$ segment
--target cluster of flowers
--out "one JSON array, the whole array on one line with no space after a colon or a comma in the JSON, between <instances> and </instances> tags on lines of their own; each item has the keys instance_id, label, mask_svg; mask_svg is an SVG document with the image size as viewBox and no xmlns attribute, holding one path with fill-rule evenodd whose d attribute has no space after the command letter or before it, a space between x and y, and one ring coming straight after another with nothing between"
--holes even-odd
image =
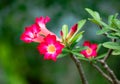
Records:
<instances>
[{"instance_id":1,"label":"cluster of flowers","mask_svg":"<svg viewBox=\"0 0 120 84\"><path fill-rule=\"evenodd\" d=\"M46 17L40 16L42 17L38 17L35 19L35 23L31 25L26 27L24 32L22 34L20 38L20 39L26 43L36 42L40 43L39 44L37 48L39 52L39 53L44 55L44 59L47 60L51 60L56 61L58 55L62 53L62 49L66 46L62 41L61 43L61 39L56 36L53 32L49 31L46 27L46 22L47 24L50 20L50 19L47 15ZM87 49L79 52L82 54L87 58L89 58L97 56L97 51L96 53L97 45L98 44L92 44L88 41L85 41L83 45L83 46L87 46L89 48ZM67 39L70 39L76 31L78 26L78 24L75 24L70 30L70 31L67 36ZM61 30L61 36L63 36L63 32Z\"/></svg>"}]
</instances>

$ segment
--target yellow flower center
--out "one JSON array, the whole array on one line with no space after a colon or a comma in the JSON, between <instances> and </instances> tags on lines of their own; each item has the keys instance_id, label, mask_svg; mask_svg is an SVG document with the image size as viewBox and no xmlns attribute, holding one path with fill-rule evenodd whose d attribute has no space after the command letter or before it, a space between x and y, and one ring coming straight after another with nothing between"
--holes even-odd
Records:
<instances>
[{"instance_id":1,"label":"yellow flower center","mask_svg":"<svg viewBox=\"0 0 120 84\"><path fill-rule=\"evenodd\" d=\"M56 51L56 47L52 44L47 47L47 51L52 54Z\"/></svg>"},{"instance_id":2,"label":"yellow flower center","mask_svg":"<svg viewBox=\"0 0 120 84\"><path fill-rule=\"evenodd\" d=\"M89 56L92 52L92 49L90 48L89 47L86 51L86 52Z\"/></svg>"}]
</instances>

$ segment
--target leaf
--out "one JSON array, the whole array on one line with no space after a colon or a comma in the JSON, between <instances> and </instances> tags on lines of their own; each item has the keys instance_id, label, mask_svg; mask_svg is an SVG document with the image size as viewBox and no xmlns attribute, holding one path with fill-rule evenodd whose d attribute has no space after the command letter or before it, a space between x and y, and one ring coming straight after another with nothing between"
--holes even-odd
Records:
<instances>
[{"instance_id":1,"label":"leaf","mask_svg":"<svg viewBox=\"0 0 120 84\"><path fill-rule=\"evenodd\" d=\"M68 25L63 25L62 27L63 37L64 41L68 33Z\"/></svg>"},{"instance_id":2,"label":"leaf","mask_svg":"<svg viewBox=\"0 0 120 84\"><path fill-rule=\"evenodd\" d=\"M87 58L83 57L77 57L77 58L82 60L89 61Z\"/></svg>"},{"instance_id":3,"label":"leaf","mask_svg":"<svg viewBox=\"0 0 120 84\"><path fill-rule=\"evenodd\" d=\"M82 36L83 32L83 31L79 33L75 36L73 37L75 38L70 39L70 43L75 43L76 44L77 43L82 39L83 35Z\"/></svg>"},{"instance_id":4,"label":"leaf","mask_svg":"<svg viewBox=\"0 0 120 84\"><path fill-rule=\"evenodd\" d=\"M112 55L120 55L120 50L114 50L112 53Z\"/></svg>"},{"instance_id":5,"label":"leaf","mask_svg":"<svg viewBox=\"0 0 120 84\"><path fill-rule=\"evenodd\" d=\"M94 23L98 25L100 24L100 22L94 19L89 18L87 19Z\"/></svg>"},{"instance_id":6,"label":"leaf","mask_svg":"<svg viewBox=\"0 0 120 84\"><path fill-rule=\"evenodd\" d=\"M85 46L81 47L77 47L73 50L71 51L75 52L79 52L83 50L85 50L89 47L83 47Z\"/></svg>"},{"instance_id":7,"label":"leaf","mask_svg":"<svg viewBox=\"0 0 120 84\"><path fill-rule=\"evenodd\" d=\"M100 21L101 19L99 13L88 8L85 8L85 9L95 20Z\"/></svg>"},{"instance_id":8,"label":"leaf","mask_svg":"<svg viewBox=\"0 0 120 84\"><path fill-rule=\"evenodd\" d=\"M77 57L79 59L87 61L89 60L86 58L81 54L77 52L72 52L74 51L70 52Z\"/></svg>"},{"instance_id":9,"label":"leaf","mask_svg":"<svg viewBox=\"0 0 120 84\"><path fill-rule=\"evenodd\" d=\"M99 51L102 45L103 44L99 44L97 48L97 53Z\"/></svg>"},{"instance_id":10,"label":"leaf","mask_svg":"<svg viewBox=\"0 0 120 84\"><path fill-rule=\"evenodd\" d=\"M114 17L115 16L111 15L108 17L108 24L111 25L112 23L112 21Z\"/></svg>"},{"instance_id":11,"label":"leaf","mask_svg":"<svg viewBox=\"0 0 120 84\"><path fill-rule=\"evenodd\" d=\"M119 37L115 35L113 34L115 33L110 33L106 35L108 36L106 37L113 39L118 39Z\"/></svg>"},{"instance_id":12,"label":"leaf","mask_svg":"<svg viewBox=\"0 0 120 84\"><path fill-rule=\"evenodd\" d=\"M61 58L67 56L69 54L65 53L63 55L63 53L59 55L58 54L57 58Z\"/></svg>"},{"instance_id":13,"label":"leaf","mask_svg":"<svg viewBox=\"0 0 120 84\"><path fill-rule=\"evenodd\" d=\"M110 29L105 27L104 28L98 31L97 30L97 35L100 35L105 33L109 31L110 31Z\"/></svg>"},{"instance_id":14,"label":"leaf","mask_svg":"<svg viewBox=\"0 0 120 84\"><path fill-rule=\"evenodd\" d=\"M72 51L66 48L63 48L62 53L67 53Z\"/></svg>"},{"instance_id":15,"label":"leaf","mask_svg":"<svg viewBox=\"0 0 120 84\"><path fill-rule=\"evenodd\" d=\"M86 22L86 20L81 20L79 21L78 22L78 27L77 32L81 29Z\"/></svg>"},{"instance_id":16,"label":"leaf","mask_svg":"<svg viewBox=\"0 0 120 84\"><path fill-rule=\"evenodd\" d=\"M83 55L78 52L76 52L72 51L70 52L78 57L85 57Z\"/></svg>"},{"instance_id":17,"label":"leaf","mask_svg":"<svg viewBox=\"0 0 120 84\"><path fill-rule=\"evenodd\" d=\"M115 33L116 36L120 37L120 33Z\"/></svg>"},{"instance_id":18,"label":"leaf","mask_svg":"<svg viewBox=\"0 0 120 84\"><path fill-rule=\"evenodd\" d=\"M66 56L70 54L68 53L72 53L70 52L72 51L66 48L63 48L62 53L63 54L58 55L57 58L61 58Z\"/></svg>"},{"instance_id":19,"label":"leaf","mask_svg":"<svg viewBox=\"0 0 120 84\"><path fill-rule=\"evenodd\" d=\"M94 58L96 59L100 59L106 56L107 53L105 53L96 57Z\"/></svg>"},{"instance_id":20,"label":"leaf","mask_svg":"<svg viewBox=\"0 0 120 84\"><path fill-rule=\"evenodd\" d=\"M119 30L120 28L120 20L116 19L114 19L113 22L114 26L118 28Z\"/></svg>"},{"instance_id":21,"label":"leaf","mask_svg":"<svg viewBox=\"0 0 120 84\"><path fill-rule=\"evenodd\" d=\"M115 49L120 50L120 44L113 42L107 42L103 43L103 46L110 49Z\"/></svg>"}]
</instances>

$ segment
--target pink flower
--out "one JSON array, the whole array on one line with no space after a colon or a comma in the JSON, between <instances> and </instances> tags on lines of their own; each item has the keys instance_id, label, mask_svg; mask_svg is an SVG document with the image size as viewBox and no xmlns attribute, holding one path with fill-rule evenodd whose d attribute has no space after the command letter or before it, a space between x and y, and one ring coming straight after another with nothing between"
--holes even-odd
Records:
<instances>
[{"instance_id":1,"label":"pink flower","mask_svg":"<svg viewBox=\"0 0 120 84\"><path fill-rule=\"evenodd\" d=\"M20 39L27 43L34 42L38 42L38 40L40 29L38 25L36 24L32 24L34 25L28 26L26 27L25 30L21 36Z\"/></svg>"},{"instance_id":2,"label":"pink flower","mask_svg":"<svg viewBox=\"0 0 120 84\"><path fill-rule=\"evenodd\" d=\"M38 46L38 51L41 52L39 53L44 55L44 59L47 60L51 60L56 61L57 57L62 51L62 50L64 47L60 42L56 40L56 36L54 35L49 35L51 34L48 35L45 37L43 42L41 42Z\"/></svg>"},{"instance_id":3,"label":"pink flower","mask_svg":"<svg viewBox=\"0 0 120 84\"><path fill-rule=\"evenodd\" d=\"M46 22L47 24L50 20L50 19L47 15L45 18L42 16L40 17L36 17L35 22L35 23L39 25L40 29L41 30L40 35L47 36L48 34L55 35L53 32L49 31L46 27ZM40 42L44 41L43 40L42 36L41 39L39 38L41 41ZM57 40L61 40L58 38L57 36Z\"/></svg>"},{"instance_id":4,"label":"pink flower","mask_svg":"<svg viewBox=\"0 0 120 84\"><path fill-rule=\"evenodd\" d=\"M46 23L50 21L50 19L47 15L45 18L42 16L41 17L37 18L39 17L36 18L35 22L36 23L30 26L27 26L25 29L24 33L21 35L20 39L27 43L36 42L37 42L41 43L43 40L48 34L55 35L53 32L49 31L46 27ZM57 36L57 40L59 40L60 42L60 40Z\"/></svg>"},{"instance_id":5,"label":"pink flower","mask_svg":"<svg viewBox=\"0 0 120 84\"><path fill-rule=\"evenodd\" d=\"M40 17L36 17L35 22L36 23L41 27L39 28L46 28L46 22L47 24L50 20L50 19L47 15L45 18L42 16Z\"/></svg>"},{"instance_id":6,"label":"pink flower","mask_svg":"<svg viewBox=\"0 0 120 84\"><path fill-rule=\"evenodd\" d=\"M88 41L85 41L83 45L83 46L87 46L89 48L80 52L82 54L87 58L90 58L98 56L97 55L97 51L96 53L97 48L97 44L92 44Z\"/></svg>"}]
</instances>

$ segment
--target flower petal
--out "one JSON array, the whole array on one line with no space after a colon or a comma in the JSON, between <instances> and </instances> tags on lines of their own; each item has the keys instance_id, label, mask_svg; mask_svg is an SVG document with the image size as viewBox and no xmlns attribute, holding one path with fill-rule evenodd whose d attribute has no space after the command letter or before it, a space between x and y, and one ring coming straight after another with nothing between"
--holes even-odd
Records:
<instances>
[{"instance_id":1,"label":"flower petal","mask_svg":"<svg viewBox=\"0 0 120 84\"><path fill-rule=\"evenodd\" d=\"M56 61L58 54L59 54L63 51L62 50L64 47L60 42L56 40L56 36L54 35L49 35L51 34L47 35L44 39L45 40L38 45L38 51L41 52L39 53L44 55L44 59L47 60L51 60ZM54 45L54 50L53 48Z\"/></svg>"},{"instance_id":2,"label":"flower petal","mask_svg":"<svg viewBox=\"0 0 120 84\"><path fill-rule=\"evenodd\" d=\"M49 44L54 44L56 41L56 36L54 35L49 35L51 34L47 35L46 39L45 37L44 40L45 42Z\"/></svg>"},{"instance_id":3,"label":"flower petal","mask_svg":"<svg viewBox=\"0 0 120 84\"><path fill-rule=\"evenodd\" d=\"M47 44L45 43L40 43L37 48L38 48L38 50L41 54L45 54L47 51Z\"/></svg>"},{"instance_id":4,"label":"flower petal","mask_svg":"<svg viewBox=\"0 0 120 84\"><path fill-rule=\"evenodd\" d=\"M97 48L97 44L91 44L90 48L92 48L94 50L98 49Z\"/></svg>"},{"instance_id":5,"label":"flower petal","mask_svg":"<svg viewBox=\"0 0 120 84\"><path fill-rule=\"evenodd\" d=\"M83 44L83 46L88 46L88 47L92 44L88 41L85 41Z\"/></svg>"}]
</instances>

